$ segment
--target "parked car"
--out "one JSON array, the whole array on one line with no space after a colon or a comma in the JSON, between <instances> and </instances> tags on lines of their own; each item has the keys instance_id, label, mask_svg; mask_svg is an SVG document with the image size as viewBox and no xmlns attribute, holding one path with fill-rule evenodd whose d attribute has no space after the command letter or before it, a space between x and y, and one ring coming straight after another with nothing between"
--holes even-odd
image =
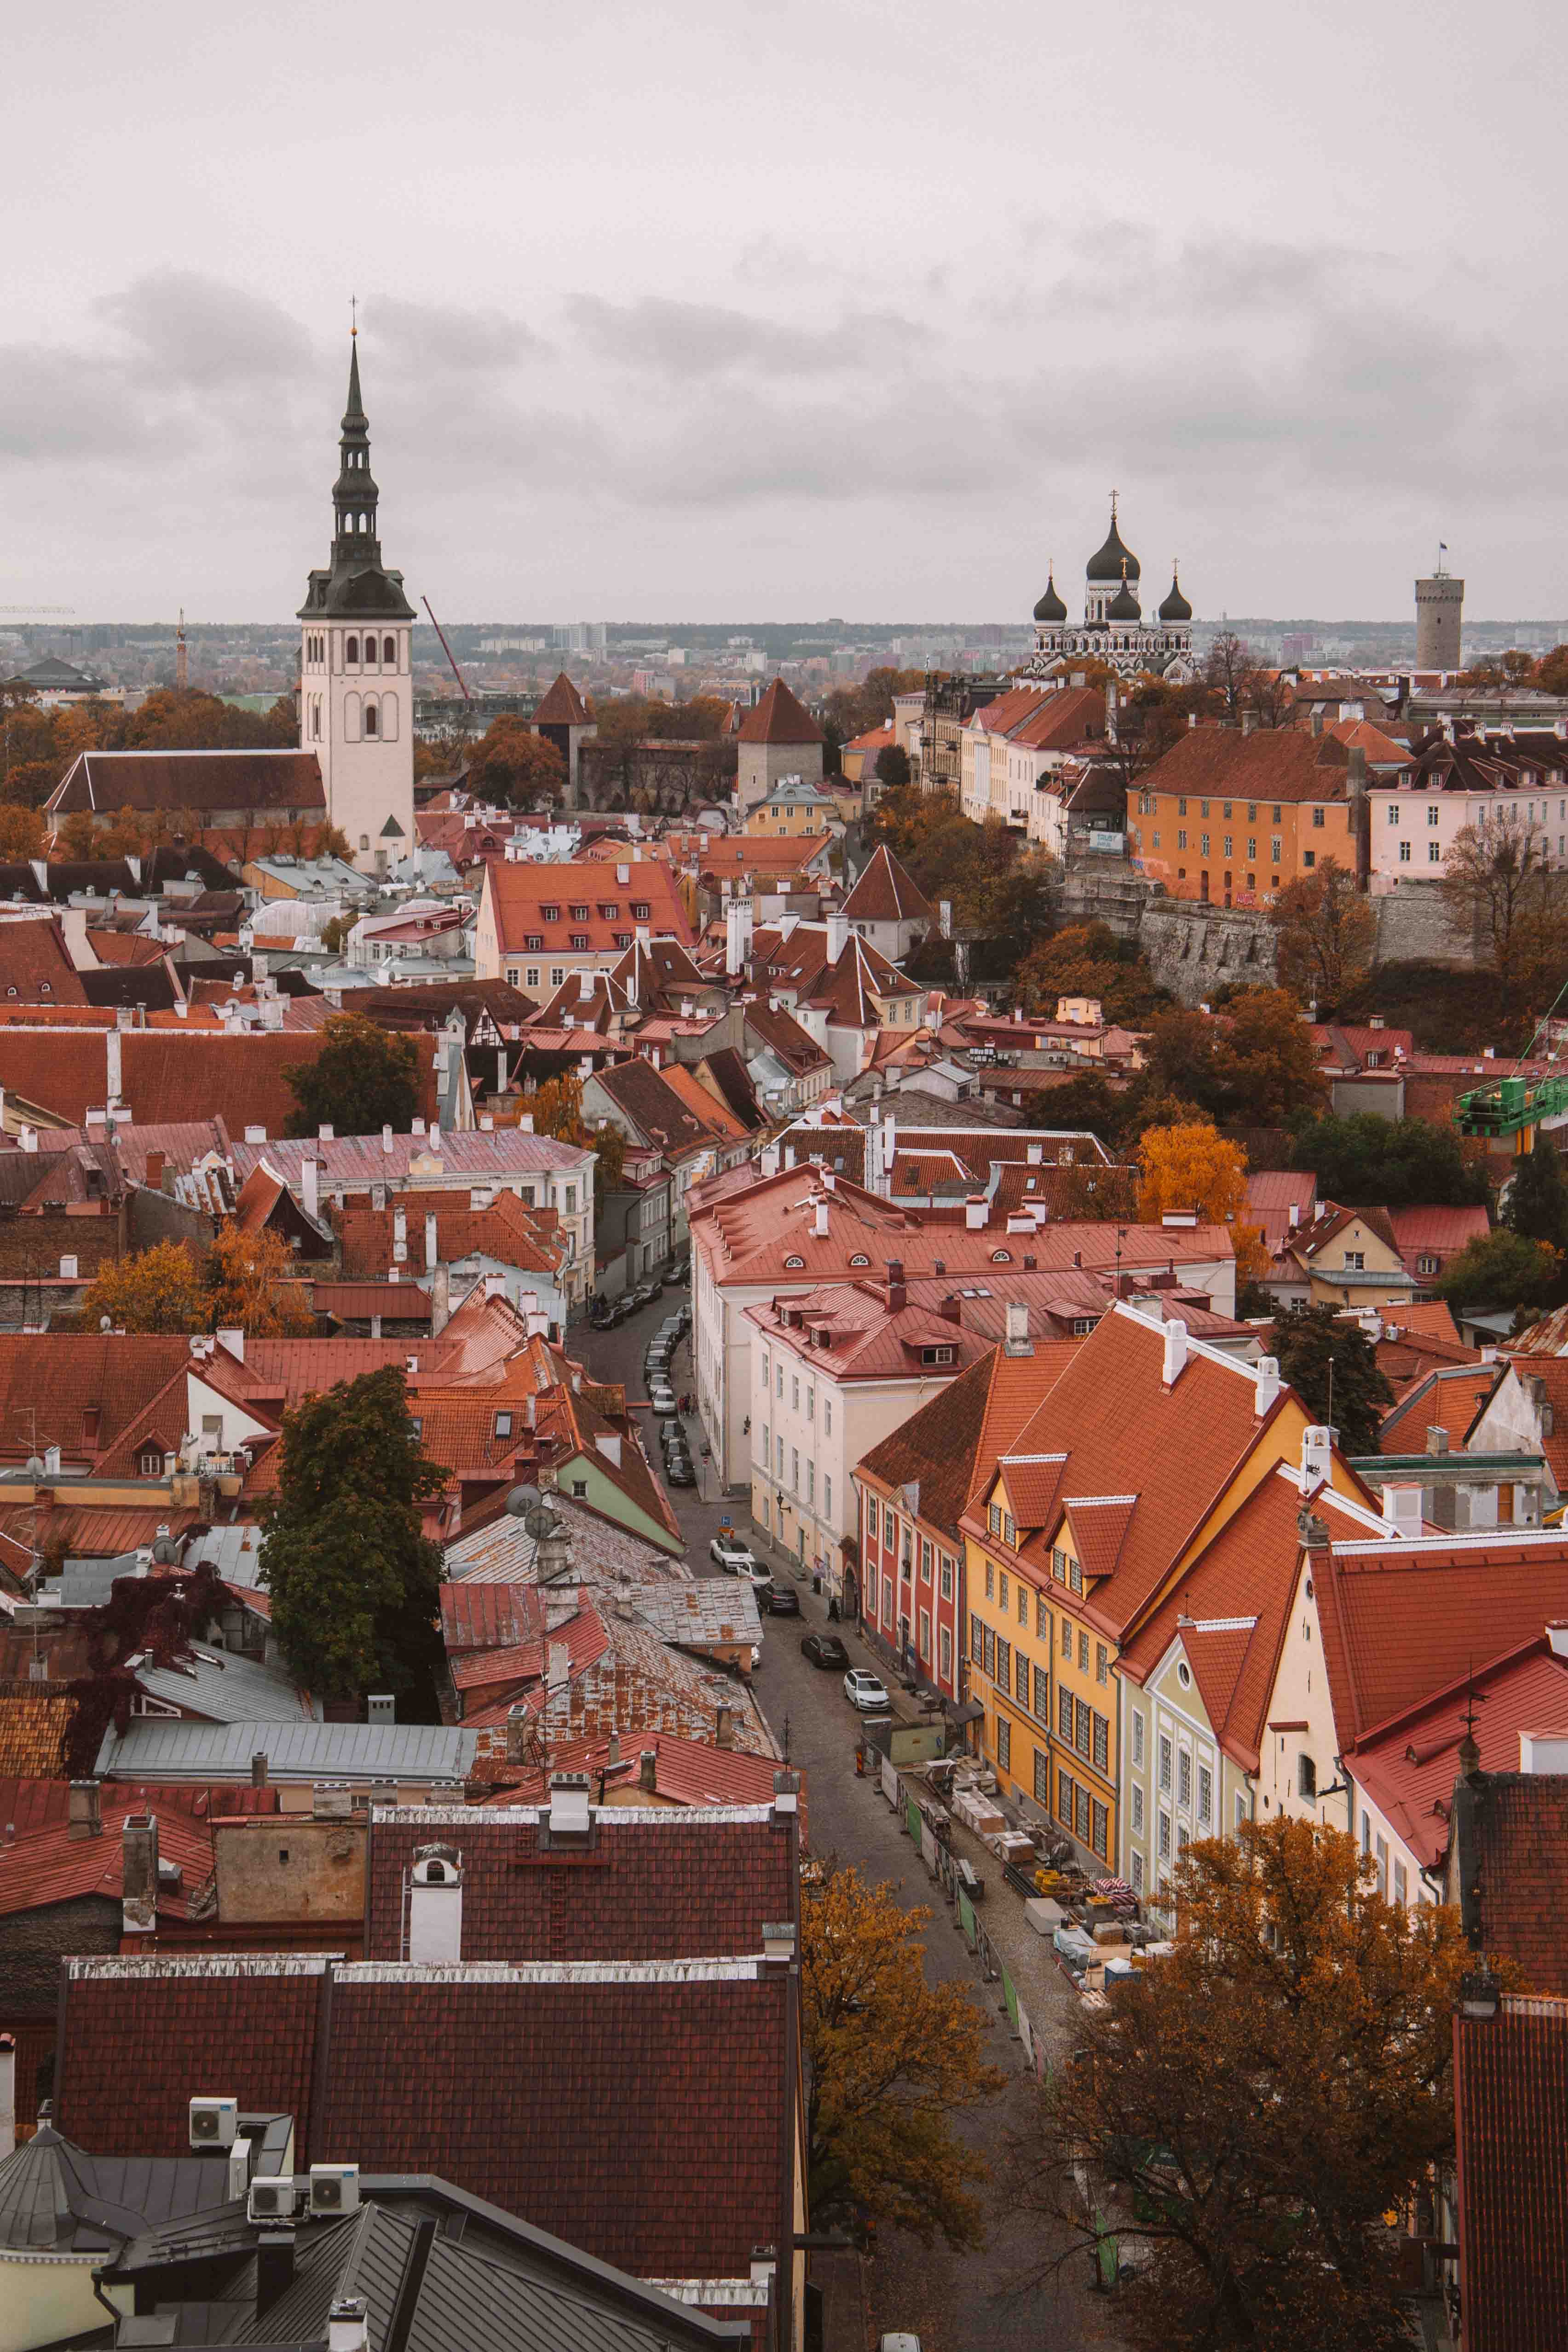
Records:
<instances>
[{"instance_id":1,"label":"parked car","mask_svg":"<svg viewBox=\"0 0 1568 2352\"><path fill-rule=\"evenodd\" d=\"M689 1455L672 1454L666 1463L666 1478L671 1486L684 1488L695 1486L697 1480L695 1468Z\"/></svg>"},{"instance_id":2,"label":"parked car","mask_svg":"<svg viewBox=\"0 0 1568 2352\"><path fill-rule=\"evenodd\" d=\"M867 1669L851 1667L844 1676L843 1685L845 1695L857 1708L865 1711L880 1711L890 1706L889 1695L879 1677Z\"/></svg>"},{"instance_id":3,"label":"parked car","mask_svg":"<svg viewBox=\"0 0 1568 2352\"><path fill-rule=\"evenodd\" d=\"M634 1309L639 1310L653 1300L655 1294L650 1285L644 1284L638 1286L630 1295L630 1302Z\"/></svg>"},{"instance_id":4,"label":"parked car","mask_svg":"<svg viewBox=\"0 0 1568 2352\"><path fill-rule=\"evenodd\" d=\"M751 1583L760 1607L766 1606L768 1596L773 1589L771 1570L753 1560L748 1565L740 1566L736 1571L742 1580Z\"/></svg>"},{"instance_id":5,"label":"parked car","mask_svg":"<svg viewBox=\"0 0 1568 2352\"><path fill-rule=\"evenodd\" d=\"M674 1444L685 1446L686 1437L683 1423L678 1414L667 1417L659 1422L658 1433L661 1443L667 1445Z\"/></svg>"},{"instance_id":6,"label":"parked car","mask_svg":"<svg viewBox=\"0 0 1568 2352\"><path fill-rule=\"evenodd\" d=\"M773 1585L767 1597L766 1605L771 1613L800 1615L800 1600L793 1587Z\"/></svg>"},{"instance_id":7,"label":"parked car","mask_svg":"<svg viewBox=\"0 0 1568 2352\"><path fill-rule=\"evenodd\" d=\"M650 1302L662 1297L665 1286L662 1278L656 1276L651 1278L644 1287Z\"/></svg>"},{"instance_id":8,"label":"parked car","mask_svg":"<svg viewBox=\"0 0 1568 2352\"><path fill-rule=\"evenodd\" d=\"M721 1531L710 1543L710 1557L721 1569L731 1573L737 1572L742 1568L755 1568L757 1564L753 1554L741 1538L732 1531Z\"/></svg>"},{"instance_id":9,"label":"parked car","mask_svg":"<svg viewBox=\"0 0 1568 2352\"><path fill-rule=\"evenodd\" d=\"M848 1654L842 1641L831 1633L815 1632L804 1636L800 1645L803 1655L816 1667L843 1669L848 1665Z\"/></svg>"},{"instance_id":10,"label":"parked car","mask_svg":"<svg viewBox=\"0 0 1568 2352\"><path fill-rule=\"evenodd\" d=\"M678 1286L686 1286L690 1281L690 1261L689 1253L686 1253L671 1266L667 1276L668 1280Z\"/></svg>"},{"instance_id":11,"label":"parked car","mask_svg":"<svg viewBox=\"0 0 1568 2352\"><path fill-rule=\"evenodd\" d=\"M674 1393L666 1384L657 1381L651 1384L650 1402L655 1414L661 1417L674 1414L677 1410L677 1400Z\"/></svg>"}]
</instances>

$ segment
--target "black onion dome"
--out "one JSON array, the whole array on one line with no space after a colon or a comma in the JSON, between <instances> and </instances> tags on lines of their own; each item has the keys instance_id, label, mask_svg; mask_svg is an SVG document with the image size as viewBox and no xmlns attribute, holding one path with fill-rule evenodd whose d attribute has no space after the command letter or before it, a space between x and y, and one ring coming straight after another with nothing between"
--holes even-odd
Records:
<instances>
[{"instance_id":1,"label":"black onion dome","mask_svg":"<svg viewBox=\"0 0 1568 2352\"><path fill-rule=\"evenodd\" d=\"M1142 575L1139 561L1126 547L1121 539L1113 509L1110 531L1104 543L1089 561L1086 575L1088 582L1093 583L1115 583L1125 578L1136 583Z\"/></svg>"},{"instance_id":2,"label":"black onion dome","mask_svg":"<svg viewBox=\"0 0 1568 2352\"><path fill-rule=\"evenodd\" d=\"M1172 589L1159 607L1159 618L1163 623L1189 623L1193 617L1193 608L1181 591L1177 573L1173 566Z\"/></svg>"},{"instance_id":3,"label":"black onion dome","mask_svg":"<svg viewBox=\"0 0 1568 2352\"><path fill-rule=\"evenodd\" d=\"M1054 585L1054 566L1048 579L1047 589L1034 607L1033 617L1037 623L1064 623L1068 616L1068 608Z\"/></svg>"},{"instance_id":4,"label":"black onion dome","mask_svg":"<svg viewBox=\"0 0 1568 2352\"><path fill-rule=\"evenodd\" d=\"M1135 622L1141 619L1141 604L1131 585L1127 573L1127 564L1123 562L1121 589L1106 608L1106 618L1111 622Z\"/></svg>"}]
</instances>

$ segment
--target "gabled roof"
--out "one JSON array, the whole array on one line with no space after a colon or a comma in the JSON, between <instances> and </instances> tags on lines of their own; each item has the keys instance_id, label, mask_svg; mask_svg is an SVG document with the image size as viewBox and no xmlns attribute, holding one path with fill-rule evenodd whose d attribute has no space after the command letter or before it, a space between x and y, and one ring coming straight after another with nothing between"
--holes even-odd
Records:
<instances>
[{"instance_id":1,"label":"gabled roof","mask_svg":"<svg viewBox=\"0 0 1568 2352\"><path fill-rule=\"evenodd\" d=\"M935 928L936 911L885 844L880 844L847 898L840 911L852 921L868 920L902 922L920 921Z\"/></svg>"},{"instance_id":2,"label":"gabled roof","mask_svg":"<svg viewBox=\"0 0 1568 2352\"><path fill-rule=\"evenodd\" d=\"M1320 739L1300 730L1259 730L1249 735L1209 725L1190 730L1145 773L1141 787L1147 794L1217 793L1267 802L1331 802L1345 798L1349 752L1344 745L1328 734Z\"/></svg>"},{"instance_id":3,"label":"gabled roof","mask_svg":"<svg viewBox=\"0 0 1568 2352\"><path fill-rule=\"evenodd\" d=\"M1463 1450L1468 1432L1506 1374L1505 1363L1478 1363L1435 1369L1416 1380L1399 1398L1379 1424L1378 1449L1384 1454L1406 1455L1426 1452L1428 1428L1443 1428L1455 1453Z\"/></svg>"},{"instance_id":4,"label":"gabled roof","mask_svg":"<svg viewBox=\"0 0 1568 2352\"><path fill-rule=\"evenodd\" d=\"M0 999L23 1003L87 1003L87 993L71 961L58 919L33 919L0 923Z\"/></svg>"},{"instance_id":5,"label":"gabled roof","mask_svg":"<svg viewBox=\"0 0 1568 2352\"><path fill-rule=\"evenodd\" d=\"M1045 1525L1052 1516L1068 1460L1064 1453L1042 1454L1023 1452L1002 1454L997 1463L997 1473L1017 1528L1032 1531Z\"/></svg>"},{"instance_id":6,"label":"gabled roof","mask_svg":"<svg viewBox=\"0 0 1568 2352\"><path fill-rule=\"evenodd\" d=\"M1568 1955L1553 1914L1556 1890L1568 1879L1568 1780L1543 1773L1518 1781L1521 1733L1568 1732L1568 1663L1557 1657L1542 1632L1507 1655L1466 1672L1462 1684L1447 1687L1353 1751L1355 1782L1369 1793L1425 1868L1434 1868L1450 1844L1461 1740L1470 1727L1479 1749L1481 1774L1469 1820L1486 1832L1461 1861L1459 1884L1478 1948L1511 1958L1527 1966L1527 1981L1537 1990L1568 1992ZM1507 1793L1517 1787L1518 1804Z\"/></svg>"},{"instance_id":7,"label":"gabled roof","mask_svg":"<svg viewBox=\"0 0 1568 2352\"><path fill-rule=\"evenodd\" d=\"M1067 1519L1079 1563L1086 1577L1108 1577L1115 1573L1138 1503L1137 1496L1124 1496L1068 1497L1065 1505Z\"/></svg>"},{"instance_id":8,"label":"gabled roof","mask_svg":"<svg viewBox=\"0 0 1568 2352\"><path fill-rule=\"evenodd\" d=\"M748 710L737 732L737 740L743 743L814 745L824 741L821 729L781 678L775 678L753 708Z\"/></svg>"},{"instance_id":9,"label":"gabled roof","mask_svg":"<svg viewBox=\"0 0 1568 2352\"><path fill-rule=\"evenodd\" d=\"M276 809L326 810L325 795L316 752L298 750L138 751L82 751L46 804L50 815L61 816L82 809L110 816L125 806L140 811L195 809L199 812L237 810L257 814Z\"/></svg>"},{"instance_id":10,"label":"gabled roof","mask_svg":"<svg viewBox=\"0 0 1568 2352\"><path fill-rule=\"evenodd\" d=\"M1568 2267L1568 2000L1523 1993L1502 1997L1494 2016L1455 2014L1455 2116L1458 2182L1458 2231L1466 2341L1479 2352L1541 2352L1563 2340L1563 2280Z\"/></svg>"},{"instance_id":11,"label":"gabled roof","mask_svg":"<svg viewBox=\"0 0 1568 2352\"><path fill-rule=\"evenodd\" d=\"M552 725L584 726L591 723L590 714L581 694L565 672L561 671L531 715L534 726Z\"/></svg>"}]
</instances>

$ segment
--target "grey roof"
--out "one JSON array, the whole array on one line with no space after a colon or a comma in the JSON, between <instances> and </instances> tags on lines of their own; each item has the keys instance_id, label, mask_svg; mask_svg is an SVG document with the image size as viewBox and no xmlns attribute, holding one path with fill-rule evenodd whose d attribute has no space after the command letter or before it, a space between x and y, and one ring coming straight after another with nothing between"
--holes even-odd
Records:
<instances>
[{"instance_id":1,"label":"grey roof","mask_svg":"<svg viewBox=\"0 0 1568 2352\"><path fill-rule=\"evenodd\" d=\"M744 1580L724 1576L698 1578L691 1581L633 1587L631 1599L637 1616L666 1641L690 1648L744 1642L756 1643L763 1638L763 1623L753 1591Z\"/></svg>"},{"instance_id":2,"label":"grey roof","mask_svg":"<svg viewBox=\"0 0 1568 2352\"><path fill-rule=\"evenodd\" d=\"M237 1587L258 1589L264 1530L253 1522L216 1524L190 1543L184 1555L184 1564L193 1567L199 1563L210 1565L222 1581Z\"/></svg>"},{"instance_id":3,"label":"grey roof","mask_svg":"<svg viewBox=\"0 0 1568 2352\"><path fill-rule=\"evenodd\" d=\"M198 1650L187 1660L174 1665L140 1664L135 1669L138 1682L148 1696L190 1709L213 1723L297 1723L310 1717L320 1719L321 1704L301 1692L286 1675L254 1660L232 1653Z\"/></svg>"},{"instance_id":4,"label":"grey roof","mask_svg":"<svg viewBox=\"0 0 1568 2352\"><path fill-rule=\"evenodd\" d=\"M322 1182L328 1187L408 1181L411 1162L433 1157L446 1175L510 1176L557 1171L576 1173L590 1155L582 1148L513 1129L443 1132L433 1143L428 1135L393 1134L391 1151L384 1150L382 1137L343 1137L310 1142L279 1139L262 1144L234 1143L233 1155L237 1178L241 1184L263 1158L293 1190L301 1184L301 1164L308 1150L323 1164Z\"/></svg>"},{"instance_id":5,"label":"grey roof","mask_svg":"<svg viewBox=\"0 0 1568 2352\"><path fill-rule=\"evenodd\" d=\"M320 1779L428 1780L461 1780L468 1777L477 1749L476 1733L433 1726L320 1723L255 1720L207 1723L142 1717L132 1719L123 1734L108 1728L94 1764L98 1776L164 1781L247 1780L253 1755L265 1752L271 1780L300 1783Z\"/></svg>"},{"instance_id":6,"label":"grey roof","mask_svg":"<svg viewBox=\"0 0 1568 2352\"><path fill-rule=\"evenodd\" d=\"M159 2224L210 2210L228 2201L227 2168L198 2155L157 2159L89 2156L46 2125L0 2163L0 2247L64 2250L110 2249Z\"/></svg>"}]
</instances>

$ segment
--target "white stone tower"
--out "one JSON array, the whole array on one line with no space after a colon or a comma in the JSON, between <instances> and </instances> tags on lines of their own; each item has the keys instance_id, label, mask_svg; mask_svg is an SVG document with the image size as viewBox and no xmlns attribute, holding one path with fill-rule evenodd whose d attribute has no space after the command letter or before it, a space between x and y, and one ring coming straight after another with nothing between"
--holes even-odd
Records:
<instances>
[{"instance_id":1,"label":"white stone tower","mask_svg":"<svg viewBox=\"0 0 1568 2352\"><path fill-rule=\"evenodd\" d=\"M340 473L333 491L334 531L331 565L310 573L307 599L299 614L302 626L300 718L301 747L319 755L330 821L347 836L355 866L371 874L384 872L414 847L413 787L412 625L416 616L405 594L401 572L384 567L377 533L377 487L371 473L368 423L361 400L356 331L353 339L347 408L342 425Z\"/></svg>"},{"instance_id":2,"label":"white stone tower","mask_svg":"<svg viewBox=\"0 0 1568 2352\"><path fill-rule=\"evenodd\" d=\"M1415 580L1416 622L1415 668L1454 673L1462 668L1461 645L1464 581L1448 573L1445 567L1446 547L1440 546L1436 571L1433 575Z\"/></svg>"}]
</instances>

